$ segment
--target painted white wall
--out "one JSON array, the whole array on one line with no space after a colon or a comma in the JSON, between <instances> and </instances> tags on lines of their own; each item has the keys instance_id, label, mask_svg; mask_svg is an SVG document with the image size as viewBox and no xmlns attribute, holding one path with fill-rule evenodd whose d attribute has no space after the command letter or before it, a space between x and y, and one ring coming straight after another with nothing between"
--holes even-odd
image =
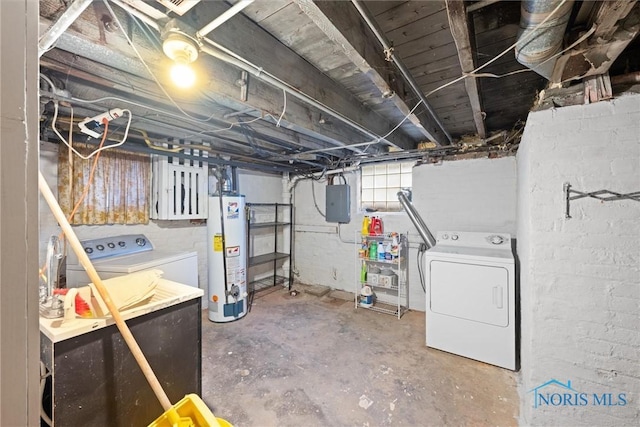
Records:
<instances>
[{"instance_id":1,"label":"painted white wall","mask_svg":"<svg viewBox=\"0 0 640 427\"><path fill-rule=\"evenodd\" d=\"M516 234L516 165L515 156L496 159L477 159L416 166L413 170L413 202L417 210L434 235L439 230L502 232ZM360 232L363 215L358 209L359 178L357 173L349 173L345 175L351 188L351 222L340 226L340 236L336 223L327 223L314 207L313 188L320 211L325 212L325 182L300 181L295 188L295 264L300 282L329 286L333 288L354 292L359 275L356 271L356 234ZM425 296L419 280L416 259L418 243L422 240L405 212L381 214L386 231L410 232L409 273L409 304L412 309L425 311Z\"/></svg>"},{"instance_id":2,"label":"painted white wall","mask_svg":"<svg viewBox=\"0 0 640 427\"><path fill-rule=\"evenodd\" d=\"M186 220L151 220L148 225L111 225L89 226L74 226L74 230L80 240L114 236L124 234L144 234L152 243L156 249L178 252L187 252L196 251L198 255L198 266L199 286L207 292L208 275L207 268L207 250L208 246L206 224L192 224ZM238 170L238 185L240 193L246 195L246 202L282 202L282 180L281 176L250 171ZM60 230L45 201L41 197L40 208L40 266L44 263L48 239L52 235L58 235ZM41 147L40 167L46 180L57 195L57 146L53 144L46 144Z\"/></svg>"},{"instance_id":3,"label":"painted white wall","mask_svg":"<svg viewBox=\"0 0 640 427\"><path fill-rule=\"evenodd\" d=\"M526 425L637 425L640 421L640 315L640 203L631 201L600 202L591 198L571 201L572 220L564 218L563 182L569 182L577 190L588 192L604 189L622 193L640 191L640 95L628 95L613 101L530 113L518 154L518 251L521 262L522 343L521 422ZM534 388L552 379L565 383L569 381L576 392L586 394L587 406L556 406L544 405L534 408ZM627 404L623 406L593 406L593 393L613 393L613 403L619 403L618 393L626 393ZM540 390L544 393L565 392L561 387L551 386Z\"/></svg>"}]
</instances>

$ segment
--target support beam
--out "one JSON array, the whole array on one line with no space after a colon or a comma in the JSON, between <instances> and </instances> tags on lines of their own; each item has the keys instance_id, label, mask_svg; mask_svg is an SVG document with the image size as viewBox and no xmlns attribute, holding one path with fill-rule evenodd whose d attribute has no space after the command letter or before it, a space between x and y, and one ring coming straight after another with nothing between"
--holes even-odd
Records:
<instances>
[{"instance_id":1,"label":"support beam","mask_svg":"<svg viewBox=\"0 0 640 427\"><path fill-rule=\"evenodd\" d=\"M0 1L0 113L0 359L0 426L40 426L41 397L39 391L40 341L38 291L39 245L42 240L39 234L38 188L37 183L39 154L38 133L38 1Z\"/></svg>"},{"instance_id":2,"label":"support beam","mask_svg":"<svg viewBox=\"0 0 640 427\"><path fill-rule=\"evenodd\" d=\"M383 57L383 48L371 49L371 46L380 46L375 37L362 26L362 19L355 8L345 2L315 2L311 0L293 0L300 8L320 29L353 63L379 90L381 94L395 92L397 96L393 96L385 102L394 104L397 109L401 111L404 116L408 116L407 121L417 127L424 137L442 144L448 143L446 136L434 118L428 115L422 115L424 123L415 115L399 95L397 88L391 86L387 78L380 73L391 65Z\"/></svg>"},{"instance_id":3,"label":"support beam","mask_svg":"<svg viewBox=\"0 0 640 427\"><path fill-rule=\"evenodd\" d=\"M75 0L63 13L54 24L51 25L44 33L40 39L38 45L38 56L40 57L47 51L48 51L55 42L92 2L92 0Z\"/></svg>"},{"instance_id":4,"label":"support beam","mask_svg":"<svg viewBox=\"0 0 640 427\"><path fill-rule=\"evenodd\" d=\"M631 11L638 1L635 0L613 0L615 1L600 2L599 6L595 12L591 19L592 24L596 26L596 30L593 35L594 39L612 40L611 39L618 28L618 21L625 18Z\"/></svg>"},{"instance_id":5,"label":"support beam","mask_svg":"<svg viewBox=\"0 0 640 427\"><path fill-rule=\"evenodd\" d=\"M141 43L137 48L146 59L146 62L155 74L183 107L194 113L205 117L211 114L205 108L212 102L234 110L243 110L249 107L278 118L283 110L283 92L257 79L252 79L248 89L248 101L243 103L240 99L240 88L236 84L242 72L235 67L205 55L200 58L195 65L200 67L201 89L208 99L194 105L192 98L188 106L181 101L179 93L173 90L163 71L167 69L169 60L160 52L147 49ZM77 66L83 57L96 64L93 68L97 78L111 78L116 79L124 74L128 80L135 80L135 84L122 84L117 87L123 91L154 93L165 102L169 101L161 95L157 86L151 81L147 71L133 53L125 40L117 33L107 35L107 43L76 32L76 27L88 34L98 34L98 31L91 31L86 22L77 22L75 27L62 34L55 47L79 57L69 62ZM328 126L319 123L320 113L303 102L289 96L287 100L287 108L279 129L286 132L293 131L320 142L338 146L353 141L369 141L368 137L340 123ZM349 149L358 153L360 149ZM44 25L49 24L41 18ZM110 71L102 66L111 67ZM57 55L52 51L51 56Z\"/></svg>"},{"instance_id":6,"label":"support beam","mask_svg":"<svg viewBox=\"0 0 640 427\"><path fill-rule=\"evenodd\" d=\"M502 0L480 0L482 1L477 1L470 5L466 8L467 13L472 13L472 12L498 2Z\"/></svg>"},{"instance_id":7,"label":"support beam","mask_svg":"<svg viewBox=\"0 0 640 427\"><path fill-rule=\"evenodd\" d=\"M640 10L635 0L618 0L599 3L599 7L593 13L590 21L591 27L595 29L594 33L585 41L565 53L557 59L550 81L554 83L562 83L587 77L600 75L606 73L617 58L640 32Z\"/></svg>"},{"instance_id":8,"label":"support beam","mask_svg":"<svg viewBox=\"0 0 640 427\"><path fill-rule=\"evenodd\" d=\"M474 55L474 34L472 21L468 19L468 17L463 0L446 0L446 4L450 28L453 37L458 51L458 55L461 67L463 73L471 73L476 67ZM470 77L464 80L465 88L469 98L478 135L482 138L486 138L486 128L484 122L484 115L479 87L477 79Z\"/></svg>"},{"instance_id":9,"label":"support beam","mask_svg":"<svg viewBox=\"0 0 640 427\"><path fill-rule=\"evenodd\" d=\"M392 123L376 114L369 108L350 95L339 85L244 15L239 14L211 33L210 37L217 45L221 46L295 88L301 91L310 98L320 103L375 135L383 136L393 129L396 123ZM224 12L229 8L222 2L204 1L195 6L191 15L196 21L185 22L192 27L198 27L203 22ZM394 132L385 139L392 144L403 149L413 148L416 143L401 132Z\"/></svg>"}]
</instances>

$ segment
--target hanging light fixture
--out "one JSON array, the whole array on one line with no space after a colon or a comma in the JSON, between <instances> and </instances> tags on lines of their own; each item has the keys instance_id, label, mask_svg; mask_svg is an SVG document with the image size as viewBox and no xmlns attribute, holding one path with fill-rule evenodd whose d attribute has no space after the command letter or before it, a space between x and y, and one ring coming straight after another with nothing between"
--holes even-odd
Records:
<instances>
[{"instance_id":1,"label":"hanging light fixture","mask_svg":"<svg viewBox=\"0 0 640 427\"><path fill-rule=\"evenodd\" d=\"M182 88L189 88L195 83L196 77L195 73L190 64L196 60L198 56L198 46L196 41L185 35L174 30L169 30L163 40L163 50L166 56L174 61L170 71L171 78L175 85Z\"/></svg>"}]
</instances>

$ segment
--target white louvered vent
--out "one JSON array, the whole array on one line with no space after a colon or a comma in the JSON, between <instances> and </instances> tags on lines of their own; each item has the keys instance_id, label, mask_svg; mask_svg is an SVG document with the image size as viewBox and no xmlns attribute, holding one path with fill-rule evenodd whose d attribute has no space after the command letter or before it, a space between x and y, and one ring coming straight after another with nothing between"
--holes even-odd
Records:
<instances>
[{"instance_id":1,"label":"white louvered vent","mask_svg":"<svg viewBox=\"0 0 640 427\"><path fill-rule=\"evenodd\" d=\"M152 156L152 192L151 219L171 220L190 219L207 219L208 177L207 163L179 159L175 157ZM194 155L199 155L198 150L191 150Z\"/></svg>"},{"instance_id":2,"label":"white louvered vent","mask_svg":"<svg viewBox=\"0 0 640 427\"><path fill-rule=\"evenodd\" d=\"M181 16L183 15L202 0L156 0L161 4L166 7L170 10Z\"/></svg>"}]
</instances>

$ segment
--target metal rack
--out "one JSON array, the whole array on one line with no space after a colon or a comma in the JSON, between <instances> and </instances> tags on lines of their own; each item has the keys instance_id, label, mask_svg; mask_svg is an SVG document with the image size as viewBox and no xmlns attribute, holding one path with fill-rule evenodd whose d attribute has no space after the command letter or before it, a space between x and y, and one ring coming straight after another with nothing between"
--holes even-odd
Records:
<instances>
[{"instance_id":1,"label":"metal rack","mask_svg":"<svg viewBox=\"0 0 640 427\"><path fill-rule=\"evenodd\" d=\"M279 285L286 286L290 291L293 280L291 254L293 232L292 227L293 221L293 208L291 204L271 203L246 203L247 213L247 242L248 254L247 265L248 271L253 267L271 264L268 276L254 279L249 282L247 290L251 299L256 292ZM262 230L266 233L273 233L273 244L266 253L256 252L263 250L252 245L252 237L256 236L256 230ZM289 260L288 269L277 265L284 260ZM289 229L288 242L288 249L285 244L286 229ZM280 236L282 241L281 248L278 243ZM278 274L278 270L282 270L282 274Z\"/></svg>"},{"instance_id":2,"label":"metal rack","mask_svg":"<svg viewBox=\"0 0 640 427\"><path fill-rule=\"evenodd\" d=\"M381 243L391 240L391 233L387 233L377 236L363 236L356 232L355 240L356 247L355 303L355 309L362 308L394 316L399 320L408 309L409 304L408 297L408 233L398 234L399 240L397 258L390 260L371 259L367 256L361 257L359 251L365 241L368 247L370 242L374 241ZM365 281L360 280L363 263L369 275L370 267L391 268L397 276L397 285L384 285L367 277ZM363 306L360 300L361 296L361 289L366 285L374 290L374 303L370 306Z\"/></svg>"},{"instance_id":3,"label":"metal rack","mask_svg":"<svg viewBox=\"0 0 640 427\"><path fill-rule=\"evenodd\" d=\"M600 190L586 193L577 190L573 190L570 183L567 182L563 184L563 190L565 197L565 218L569 219L572 218L570 214L570 201L588 197L596 199L604 202L620 200L629 200L640 201L640 191L624 194L618 193L608 190ZM572 194L576 194L573 197Z\"/></svg>"}]
</instances>

